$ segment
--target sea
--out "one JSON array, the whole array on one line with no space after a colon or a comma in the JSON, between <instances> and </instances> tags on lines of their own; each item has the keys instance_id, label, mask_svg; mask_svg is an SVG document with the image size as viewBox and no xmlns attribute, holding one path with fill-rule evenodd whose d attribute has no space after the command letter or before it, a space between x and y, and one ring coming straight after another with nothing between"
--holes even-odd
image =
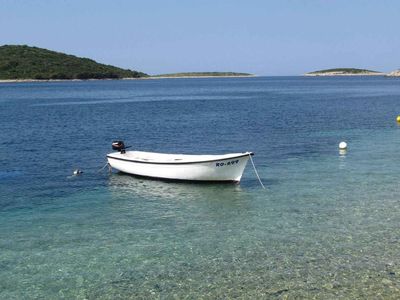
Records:
<instances>
[{"instance_id":1,"label":"sea","mask_svg":"<svg viewBox=\"0 0 400 300\"><path fill-rule=\"evenodd\" d=\"M398 299L400 295L400 127L396 120L400 112L400 79L380 77L252 77L248 78L208 78L11 83L0 83L0 299L368 299ZM133 149L166 153L215 154L251 151L255 153L253 160L265 189L261 187L251 163L247 165L240 184L186 183L151 180L114 172L110 174L105 164L113 140L122 140ZM339 151L338 146L343 140L348 144L347 151ZM75 169L83 170L80 176L72 176Z\"/></svg>"}]
</instances>

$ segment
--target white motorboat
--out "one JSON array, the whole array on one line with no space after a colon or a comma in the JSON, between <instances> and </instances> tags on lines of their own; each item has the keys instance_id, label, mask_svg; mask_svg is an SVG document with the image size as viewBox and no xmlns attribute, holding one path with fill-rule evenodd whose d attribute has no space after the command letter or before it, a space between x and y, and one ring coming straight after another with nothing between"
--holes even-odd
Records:
<instances>
[{"instance_id":1,"label":"white motorboat","mask_svg":"<svg viewBox=\"0 0 400 300\"><path fill-rule=\"evenodd\" d=\"M126 147L122 141L115 141L112 148L119 151L107 155L108 162L111 167L122 172L134 175L163 179L175 180L198 181L225 181L240 182L243 172L252 152L236 153L217 155L201 155L171 154L137 151L126 151Z\"/></svg>"}]
</instances>

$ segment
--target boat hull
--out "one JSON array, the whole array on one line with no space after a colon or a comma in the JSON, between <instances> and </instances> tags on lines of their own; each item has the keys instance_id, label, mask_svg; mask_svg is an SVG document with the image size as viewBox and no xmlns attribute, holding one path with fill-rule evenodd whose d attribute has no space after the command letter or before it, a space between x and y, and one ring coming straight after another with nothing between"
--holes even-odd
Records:
<instances>
[{"instance_id":1,"label":"boat hull","mask_svg":"<svg viewBox=\"0 0 400 300\"><path fill-rule=\"evenodd\" d=\"M242 154L229 156L219 157L215 159L202 161L182 162L149 162L130 159L127 155L119 153L115 153L107 155L108 162L112 168L128 174L161 179L192 181L223 181L239 182L241 178L249 158L250 151Z\"/></svg>"}]
</instances>

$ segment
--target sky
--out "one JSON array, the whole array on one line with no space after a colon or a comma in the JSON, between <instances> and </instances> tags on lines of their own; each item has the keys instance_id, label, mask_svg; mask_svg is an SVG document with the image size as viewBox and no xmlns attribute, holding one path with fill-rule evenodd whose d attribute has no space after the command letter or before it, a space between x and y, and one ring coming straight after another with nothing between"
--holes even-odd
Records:
<instances>
[{"instance_id":1,"label":"sky","mask_svg":"<svg viewBox=\"0 0 400 300\"><path fill-rule=\"evenodd\" d=\"M250 0L246 1L226 0L130 0L0 0L0 44L25 44L94 59L99 62L140 71L150 74L199 71L225 71L244 72L268 76L300 75L306 72L327 68L348 67L362 68L388 72L400 68L400 0Z\"/></svg>"}]
</instances>

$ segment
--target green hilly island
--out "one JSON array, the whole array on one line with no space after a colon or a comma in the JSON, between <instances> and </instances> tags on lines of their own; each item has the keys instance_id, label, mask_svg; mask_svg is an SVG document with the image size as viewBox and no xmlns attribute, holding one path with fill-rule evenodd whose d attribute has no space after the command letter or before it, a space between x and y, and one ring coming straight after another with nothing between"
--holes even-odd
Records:
<instances>
[{"instance_id":1,"label":"green hilly island","mask_svg":"<svg viewBox=\"0 0 400 300\"><path fill-rule=\"evenodd\" d=\"M126 69L122 69L114 66L97 63L93 60L86 58L82 58L62 53L40 48L23 45L5 45L0 47L0 80L53 80L58 79L62 80L71 79L113 79L149 77L144 73Z\"/></svg>"},{"instance_id":2,"label":"green hilly island","mask_svg":"<svg viewBox=\"0 0 400 300\"><path fill-rule=\"evenodd\" d=\"M332 68L334 69L330 69L320 70L311 72L304 74L307 76L340 76L365 75L384 75L383 73L376 71L364 69L350 68Z\"/></svg>"}]
</instances>

